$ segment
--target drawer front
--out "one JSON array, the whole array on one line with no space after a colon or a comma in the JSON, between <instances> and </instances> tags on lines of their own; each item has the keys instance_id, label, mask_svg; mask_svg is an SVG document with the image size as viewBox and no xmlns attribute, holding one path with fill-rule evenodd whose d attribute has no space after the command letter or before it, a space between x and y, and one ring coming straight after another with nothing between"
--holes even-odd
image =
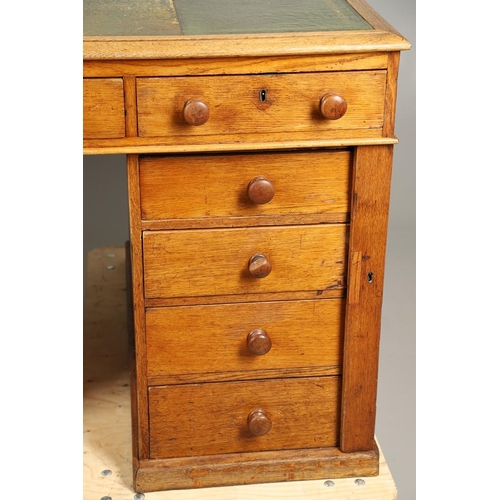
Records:
<instances>
[{"instance_id":1,"label":"drawer front","mask_svg":"<svg viewBox=\"0 0 500 500\"><path fill-rule=\"evenodd\" d=\"M84 139L119 138L125 137L125 114L123 80L120 78L84 78L83 83L83 133Z\"/></svg>"},{"instance_id":2,"label":"drawer front","mask_svg":"<svg viewBox=\"0 0 500 500\"><path fill-rule=\"evenodd\" d=\"M350 194L350 173L351 155L349 151L332 152L238 155L221 155L178 157L146 157L140 162L141 213L143 219L178 219L199 218L322 214L344 214L345 221L349 212Z\"/></svg>"},{"instance_id":3,"label":"drawer front","mask_svg":"<svg viewBox=\"0 0 500 500\"><path fill-rule=\"evenodd\" d=\"M270 378L279 370L286 370L286 376L300 375L304 369L323 367L340 367L342 358L344 299L324 299L299 301L151 308L146 311L147 372L150 383L176 383L180 381L225 380L249 377Z\"/></svg>"},{"instance_id":4,"label":"drawer front","mask_svg":"<svg viewBox=\"0 0 500 500\"><path fill-rule=\"evenodd\" d=\"M316 290L319 295L323 291L344 286L346 253L347 226L343 224L331 225L306 225L302 226L171 231L143 232L144 288L146 298L181 297L193 297L217 295L307 291Z\"/></svg>"},{"instance_id":5,"label":"drawer front","mask_svg":"<svg viewBox=\"0 0 500 500\"><path fill-rule=\"evenodd\" d=\"M155 387L149 388L150 420L150 458L162 458L271 450L338 446L339 420L340 379L336 377L314 377L250 382L231 382Z\"/></svg>"},{"instance_id":6,"label":"drawer front","mask_svg":"<svg viewBox=\"0 0 500 500\"><path fill-rule=\"evenodd\" d=\"M383 124L386 77L386 71L335 72L263 75L137 78L137 103L139 135L143 137L174 136L186 136L201 135L299 133L299 137L310 138L311 133L317 131L327 131L381 128ZM340 119L327 119L322 115L320 103L323 97L332 92L342 98L347 105L347 110ZM184 112L186 102L200 99L207 109L199 115L207 122L200 125L191 125L186 120Z\"/></svg>"}]
</instances>

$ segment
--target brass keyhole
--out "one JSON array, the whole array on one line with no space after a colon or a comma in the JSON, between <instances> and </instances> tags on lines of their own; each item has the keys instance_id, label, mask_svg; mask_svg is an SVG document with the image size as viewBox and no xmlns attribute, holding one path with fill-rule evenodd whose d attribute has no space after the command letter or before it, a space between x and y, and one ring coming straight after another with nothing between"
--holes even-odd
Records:
<instances>
[{"instance_id":1,"label":"brass keyhole","mask_svg":"<svg viewBox=\"0 0 500 500\"><path fill-rule=\"evenodd\" d=\"M367 279L368 279L368 283L372 283L373 281L373 272L368 272Z\"/></svg>"}]
</instances>

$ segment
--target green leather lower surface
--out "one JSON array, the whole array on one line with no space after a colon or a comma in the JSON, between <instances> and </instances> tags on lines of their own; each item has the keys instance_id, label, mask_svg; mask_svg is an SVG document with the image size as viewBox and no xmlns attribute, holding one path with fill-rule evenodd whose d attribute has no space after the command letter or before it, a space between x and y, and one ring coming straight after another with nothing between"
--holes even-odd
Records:
<instances>
[{"instance_id":1,"label":"green leather lower surface","mask_svg":"<svg viewBox=\"0 0 500 500\"><path fill-rule=\"evenodd\" d=\"M359 30L373 29L345 0L84 0L84 36L154 36L276 33Z\"/></svg>"},{"instance_id":2,"label":"green leather lower surface","mask_svg":"<svg viewBox=\"0 0 500 500\"><path fill-rule=\"evenodd\" d=\"M175 6L182 30L184 35L277 33L371 29L370 25L360 17L354 9L344 0L249 0L245 1L225 0L175 0Z\"/></svg>"}]
</instances>

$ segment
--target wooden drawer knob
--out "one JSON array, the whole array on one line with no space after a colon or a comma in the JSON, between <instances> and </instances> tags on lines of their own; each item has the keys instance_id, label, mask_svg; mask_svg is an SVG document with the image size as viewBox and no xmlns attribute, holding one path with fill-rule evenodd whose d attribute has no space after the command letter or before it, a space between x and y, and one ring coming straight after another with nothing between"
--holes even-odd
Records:
<instances>
[{"instance_id":1,"label":"wooden drawer knob","mask_svg":"<svg viewBox=\"0 0 500 500\"><path fill-rule=\"evenodd\" d=\"M269 352L272 346L271 340L263 329L255 329L248 334L247 339L247 344L248 348L253 354L258 355L264 355Z\"/></svg>"},{"instance_id":2,"label":"wooden drawer knob","mask_svg":"<svg viewBox=\"0 0 500 500\"><path fill-rule=\"evenodd\" d=\"M274 193L274 186L269 180L262 176L258 176L251 180L248 186L247 192L250 199L253 203L258 204L265 204L272 200Z\"/></svg>"},{"instance_id":3,"label":"wooden drawer knob","mask_svg":"<svg viewBox=\"0 0 500 500\"><path fill-rule=\"evenodd\" d=\"M324 118L332 120L336 120L341 118L346 113L347 109L347 103L344 98L332 92L329 92L322 97L320 103L320 111Z\"/></svg>"},{"instance_id":4,"label":"wooden drawer knob","mask_svg":"<svg viewBox=\"0 0 500 500\"><path fill-rule=\"evenodd\" d=\"M210 112L208 107L204 101L200 99L191 99L186 102L184 107L183 114L185 121L189 124L194 126L198 126L202 125L207 122L209 118Z\"/></svg>"},{"instance_id":5,"label":"wooden drawer knob","mask_svg":"<svg viewBox=\"0 0 500 500\"><path fill-rule=\"evenodd\" d=\"M251 411L248 417L247 421L250 432L255 436L261 436L267 434L270 430L272 426L272 422L271 421L262 409L258 408Z\"/></svg>"},{"instance_id":6,"label":"wooden drawer knob","mask_svg":"<svg viewBox=\"0 0 500 500\"><path fill-rule=\"evenodd\" d=\"M262 254L255 254L250 258L248 268L251 275L257 278L263 278L269 275L271 271L272 267L270 261Z\"/></svg>"}]
</instances>

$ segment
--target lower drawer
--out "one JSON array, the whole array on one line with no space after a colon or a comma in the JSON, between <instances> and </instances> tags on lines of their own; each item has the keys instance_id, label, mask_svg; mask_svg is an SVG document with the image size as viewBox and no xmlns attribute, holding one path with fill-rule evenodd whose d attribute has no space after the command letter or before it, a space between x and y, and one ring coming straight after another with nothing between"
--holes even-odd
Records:
<instances>
[{"instance_id":1,"label":"lower drawer","mask_svg":"<svg viewBox=\"0 0 500 500\"><path fill-rule=\"evenodd\" d=\"M180 231L147 231L143 232L144 290L146 298L179 297L196 297L220 295L315 291L320 295L325 290L344 287L345 281L345 267L348 226L344 224L251 228L186 230ZM257 276L263 268L266 273ZM254 261L259 265L252 269Z\"/></svg>"},{"instance_id":2,"label":"lower drawer","mask_svg":"<svg viewBox=\"0 0 500 500\"><path fill-rule=\"evenodd\" d=\"M339 408L341 381L340 377L313 377L305 378L242 382L229 382L153 387L149 389L150 429L150 457L154 459L270 450L331 447L338 445L340 412Z\"/></svg>"},{"instance_id":3,"label":"lower drawer","mask_svg":"<svg viewBox=\"0 0 500 500\"><path fill-rule=\"evenodd\" d=\"M342 361L342 348L345 301L341 299L321 299L315 300L262 302L235 304L151 308L146 311L146 341L148 357L147 363L148 385L154 385L190 382L236 380L290 376L332 374L333 369L339 374Z\"/></svg>"}]
</instances>

